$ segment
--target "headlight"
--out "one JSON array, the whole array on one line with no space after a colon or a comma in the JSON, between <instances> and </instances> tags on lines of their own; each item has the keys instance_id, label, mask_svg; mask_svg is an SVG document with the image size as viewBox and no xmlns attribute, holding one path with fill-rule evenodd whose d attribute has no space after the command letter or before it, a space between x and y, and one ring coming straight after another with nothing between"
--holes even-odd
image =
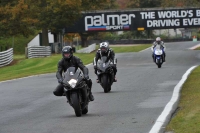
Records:
<instances>
[{"instance_id":1,"label":"headlight","mask_svg":"<svg viewBox=\"0 0 200 133\"><path fill-rule=\"evenodd\" d=\"M68 81L69 85L73 88L76 86L77 82L77 80L75 79L70 79L72 80Z\"/></svg>"}]
</instances>

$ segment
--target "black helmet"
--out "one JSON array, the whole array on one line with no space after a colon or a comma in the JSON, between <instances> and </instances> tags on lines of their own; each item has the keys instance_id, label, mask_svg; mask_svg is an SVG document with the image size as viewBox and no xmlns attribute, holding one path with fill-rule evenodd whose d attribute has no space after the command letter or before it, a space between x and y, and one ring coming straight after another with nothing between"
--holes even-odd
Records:
<instances>
[{"instance_id":1,"label":"black helmet","mask_svg":"<svg viewBox=\"0 0 200 133\"><path fill-rule=\"evenodd\" d=\"M66 46L64 47L63 47L62 51L62 55L65 60L69 60L73 55L73 51L71 46Z\"/></svg>"},{"instance_id":2,"label":"black helmet","mask_svg":"<svg viewBox=\"0 0 200 133\"><path fill-rule=\"evenodd\" d=\"M101 52L107 53L106 52L108 51L109 47L109 43L107 42L104 42L100 43L100 48Z\"/></svg>"}]
</instances>

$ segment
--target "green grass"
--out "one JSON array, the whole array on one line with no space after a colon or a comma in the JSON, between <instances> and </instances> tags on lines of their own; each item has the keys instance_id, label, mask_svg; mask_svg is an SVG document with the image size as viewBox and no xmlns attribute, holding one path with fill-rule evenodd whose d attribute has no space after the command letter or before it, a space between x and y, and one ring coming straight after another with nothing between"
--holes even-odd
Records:
<instances>
[{"instance_id":1,"label":"green grass","mask_svg":"<svg viewBox=\"0 0 200 133\"><path fill-rule=\"evenodd\" d=\"M32 75L35 75L49 73L53 73L57 71L57 65L58 61L62 58L61 54L55 54L51 56L43 58L37 58L27 59L26 60L25 55L14 55L14 61L8 66L7 66L0 68L0 81L2 81L17 78L24 77ZM123 48L121 47L114 48L115 51L116 49L116 53L121 52L136 52L139 50L145 49L145 48L149 46L145 45L141 45L139 46L127 46ZM74 54L74 55L80 58L85 65L91 63L92 63L93 60L95 55L95 51L89 54L77 53Z\"/></svg>"},{"instance_id":2,"label":"green grass","mask_svg":"<svg viewBox=\"0 0 200 133\"><path fill-rule=\"evenodd\" d=\"M144 45L139 45L131 46L133 45L128 46L130 45L126 46L114 46L110 47L115 51L113 52L117 53L132 52L138 52L147 48L153 45L149 44L146 44Z\"/></svg>"},{"instance_id":3,"label":"green grass","mask_svg":"<svg viewBox=\"0 0 200 133\"><path fill-rule=\"evenodd\" d=\"M0 81L23 77L27 76L40 74L51 73L56 72L57 68L57 64L58 62L61 58L61 54L56 54L49 57L41 58L39 58L25 59L25 56L20 56L14 57L14 61L16 64L0 68L0 73L1 73L0 77ZM92 62L93 61L94 53L89 53L91 54L73 54L76 56L81 58L84 63L84 64L88 64Z\"/></svg>"},{"instance_id":4,"label":"green grass","mask_svg":"<svg viewBox=\"0 0 200 133\"><path fill-rule=\"evenodd\" d=\"M200 47L198 47L194 50L200 50Z\"/></svg>"},{"instance_id":5,"label":"green grass","mask_svg":"<svg viewBox=\"0 0 200 133\"><path fill-rule=\"evenodd\" d=\"M184 84L181 91L181 96L179 106L178 104L179 109L177 113L172 119L166 128L166 131L172 131L175 133L200 133L200 126L199 128L200 120L200 77L200 67L197 67L190 75L189 77Z\"/></svg>"}]
</instances>

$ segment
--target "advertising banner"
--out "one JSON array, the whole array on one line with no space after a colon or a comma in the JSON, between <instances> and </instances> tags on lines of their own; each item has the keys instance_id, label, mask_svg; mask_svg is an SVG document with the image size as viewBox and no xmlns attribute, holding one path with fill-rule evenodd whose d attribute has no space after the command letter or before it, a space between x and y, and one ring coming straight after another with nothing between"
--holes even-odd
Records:
<instances>
[{"instance_id":1,"label":"advertising banner","mask_svg":"<svg viewBox=\"0 0 200 133\"><path fill-rule=\"evenodd\" d=\"M126 11L107 11L101 12L87 13L83 13L82 17L76 22L73 26L65 28L65 32L82 32L103 31L121 31L140 30L159 29L180 28L200 27L200 8L193 8L187 9L183 8L185 9L177 9L153 10L147 9L149 10L134 11L136 10L130 11L132 10Z\"/></svg>"}]
</instances>

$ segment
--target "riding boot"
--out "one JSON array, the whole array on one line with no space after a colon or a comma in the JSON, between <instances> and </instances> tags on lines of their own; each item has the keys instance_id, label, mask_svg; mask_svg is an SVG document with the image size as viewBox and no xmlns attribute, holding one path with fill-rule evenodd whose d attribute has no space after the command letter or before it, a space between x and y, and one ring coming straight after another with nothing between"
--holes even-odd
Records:
<instances>
[{"instance_id":1,"label":"riding boot","mask_svg":"<svg viewBox=\"0 0 200 133\"><path fill-rule=\"evenodd\" d=\"M98 84L99 82L98 75L96 81Z\"/></svg>"},{"instance_id":2,"label":"riding boot","mask_svg":"<svg viewBox=\"0 0 200 133\"><path fill-rule=\"evenodd\" d=\"M117 79L115 75L114 77L114 81L112 82L117 82Z\"/></svg>"},{"instance_id":3,"label":"riding boot","mask_svg":"<svg viewBox=\"0 0 200 133\"><path fill-rule=\"evenodd\" d=\"M94 101L94 97L90 89L89 96L90 101Z\"/></svg>"},{"instance_id":4,"label":"riding boot","mask_svg":"<svg viewBox=\"0 0 200 133\"><path fill-rule=\"evenodd\" d=\"M87 84L89 89L89 99L90 101L94 101L94 97L91 90L92 90L92 80L90 79L91 80L87 80Z\"/></svg>"},{"instance_id":5,"label":"riding boot","mask_svg":"<svg viewBox=\"0 0 200 133\"><path fill-rule=\"evenodd\" d=\"M152 53L152 57L154 63L155 62L154 55Z\"/></svg>"},{"instance_id":6,"label":"riding boot","mask_svg":"<svg viewBox=\"0 0 200 133\"><path fill-rule=\"evenodd\" d=\"M163 62L167 61L165 59L165 54L164 52L163 58Z\"/></svg>"}]
</instances>

